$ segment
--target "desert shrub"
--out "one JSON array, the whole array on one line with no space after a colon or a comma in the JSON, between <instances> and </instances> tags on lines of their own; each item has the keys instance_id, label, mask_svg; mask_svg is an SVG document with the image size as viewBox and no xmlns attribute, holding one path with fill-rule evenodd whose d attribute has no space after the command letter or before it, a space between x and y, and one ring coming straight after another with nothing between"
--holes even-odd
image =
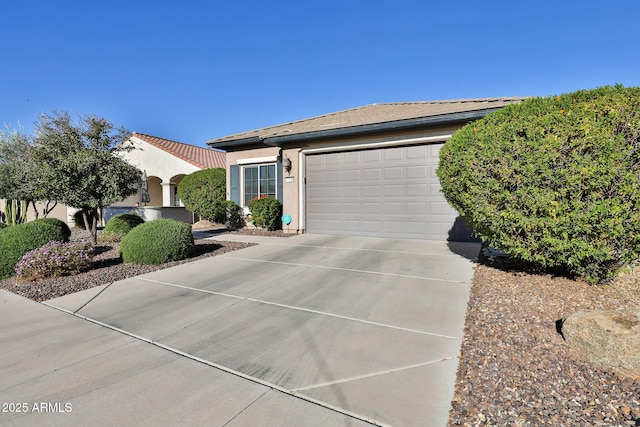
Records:
<instances>
[{"instance_id":1,"label":"desert shrub","mask_svg":"<svg viewBox=\"0 0 640 427\"><path fill-rule=\"evenodd\" d=\"M535 264L541 267L583 277L594 283L613 277L622 266L638 259L640 252L640 105L640 89L615 86L582 91L551 97L528 99L521 103L505 107L461 128L442 147L437 173L447 200L469 223L477 235L512 256Z\"/></svg>"},{"instance_id":2,"label":"desert shrub","mask_svg":"<svg viewBox=\"0 0 640 427\"><path fill-rule=\"evenodd\" d=\"M226 170L223 168L212 168L194 172L184 177L178 185L177 192L179 197L184 204L186 208L196 213L202 218L219 223L225 223L227 219L226 188Z\"/></svg>"},{"instance_id":3,"label":"desert shrub","mask_svg":"<svg viewBox=\"0 0 640 427\"><path fill-rule=\"evenodd\" d=\"M260 227L269 230L273 230L281 228L281 223L280 219L282 211L282 205L276 198L262 197L256 198L250 201L248 206L252 217L252 222L256 227Z\"/></svg>"},{"instance_id":4,"label":"desert shrub","mask_svg":"<svg viewBox=\"0 0 640 427\"><path fill-rule=\"evenodd\" d=\"M74 212L73 218L75 227L79 229L86 229L83 217L82 210L80 210L75 213ZM89 221L92 222L94 217L95 216L94 211L89 211ZM97 218L98 220L101 218Z\"/></svg>"},{"instance_id":5,"label":"desert shrub","mask_svg":"<svg viewBox=\"0 0 640 427\"><path fill-rule=\"evenodd\" d=\"M116 215L110 218L104 228L101 238L102 241L120 241L122 237L135 227L145 222L139 215L133 212L128 212Z\"/></svg>"},{"instance_id":6,"label":"desert shrub","mask_svg":"<svg viewBox=\"0 0 640 427\"><path fill-rule=\"evenodd\" d=\"M17 276L23 279L32 279L42 277L51 277L71 275L87 270L90 267L94 252L93 247L89 241L79 241L66 243L58 241L51 241L43 246L26 253L16 265L14 269Z\"/></svg>"},{"instance_id":7,"label":"desert shrub","mask_svg":"<svg viewBox=\"0 0 640 427\"><path fill-rule=\"evenodd\" d=\"M42 218L36 221L42 221L50 224L60 228L63 232L66 237L65 241L69 239L71 235L71 231L67 223L59 219L55 218Z\"/></svg>"},{"instance_id":8,"label":"desert shrub","mask_svg":"<svg viewBox=\"0 0 640 427\"><path fill-rule=\"evenodd\" d=\"M226 219L226 225L230 228L239 228L245 225L244 220L242 216L242 209L235 202L228 200L225 201Z\"/></svg>"},{"instance_id":9,"label":"desert shrub","mask_svg":"<svg viewBox=\"0 0 640 427\"><path fill-rule=\"evenodd\" d=\"M16 263L22 258L25 253L40 247L51 241L69 241L61 227L39 220L30 222L6 228L0 231L0 279L7 278L13 274Z\"/></svg>"},{"instance_id":10,"label":"desert shrub","mask_svg":"<svg viewBox=\"0 0 640 427\"><path fill-rule=\"evenodd\" d=\"M144 223L134 228L122 238L120 246L121 255L124 262L136 264L159 264L169 261L186 259L193 256L195 248L191 225L170 219L159 219Z\"/></svg>"}]
</instances>

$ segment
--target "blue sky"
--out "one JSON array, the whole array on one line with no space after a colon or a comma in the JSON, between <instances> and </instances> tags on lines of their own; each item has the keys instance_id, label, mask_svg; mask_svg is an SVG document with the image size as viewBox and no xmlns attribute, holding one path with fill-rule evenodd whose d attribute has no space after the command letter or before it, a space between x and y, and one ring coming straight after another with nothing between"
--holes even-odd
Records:
<instances>
[{"instance_id":1,"label":"blue sky","mask_svg":"<svg viewBox=\"0 0 640 427\"><path fill-rule=\"evenodd\" d=\"M490 1L380 1L376 0L276 1L115 0L49 1L20 0L3 3L0 21L1 58L0 75L0 123L29 132L40 114L64 109L74 116L94 113L130 130L202 146L209 139L373 103L503 96L545 96L619 83L628 86L640 86L640 2L636 0Z\"/></svg>"}]
</instances>

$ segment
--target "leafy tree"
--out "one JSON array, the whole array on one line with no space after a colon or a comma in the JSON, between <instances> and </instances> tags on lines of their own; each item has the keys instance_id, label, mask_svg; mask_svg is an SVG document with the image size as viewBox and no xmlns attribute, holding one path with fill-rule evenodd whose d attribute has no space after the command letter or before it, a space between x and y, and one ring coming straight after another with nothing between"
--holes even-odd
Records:
<instances>
[{"instance_id":1,"label":"leafy tree","mask_svg":"<svg viewBox=\"0 0 640 427\"><path fill-rule=\"evenodd\" d=\"M78 125L74 123L68 113L57 112L52 115L43 115L37 124L32 156L39 167L38 178L43 192L47 194L48 198L82 210L86 229L93 244L97 243L97 219L104 206L121 200L135 193L142 173L116 154L125 145L120 145L129 135L124 129L115 129L113 125L105 119L94 116L81 116Z\"/></svg>"},{"instance_id":2,"label":"leafy tree","mask_svg":"<svg viewBox=\"0 0 640 427\"><path fill-rule=\"evenodd\" d=\"M618 85L543 98L532 98L518 104L505 107L461 128L442 148L437 172L445 197L468 221L477 235L512 256L536 264L541 267L584 277L594 283L614 276L622 266L638 259L640 248L640 88L626 88Z\"/></svg>"},{"instance_id":3,"label":"leafy tree","mask_svg":"<svg viewBox=\"0 0 640 427\"><path fill-rule=\"evenodd\" d=\"M32 137L20 131L10 130L0 132L0 199L6 199L6 220L11 223L21 223L26 219L27 205L32 203L36 218L40 215L35 204L37 200L46 202L43 213L45 217L56 205L55 201L48 200L38 179L39 167L33 160L32 151Z\"/></svg>"},{"instance_id":4,"label":"leafy tree","mask_svg":"<svg viewBox=\"0 0 640 427\"><path fill-rule=\"evenodd\" d=\"M184 177L178 185L178 195L184 204L186 208L198 214L200 217L208 219L218 223L225 223L227 219L226 186L226 172L224 168L212 168L194 172Z\"/></svg>"}]
</instances>

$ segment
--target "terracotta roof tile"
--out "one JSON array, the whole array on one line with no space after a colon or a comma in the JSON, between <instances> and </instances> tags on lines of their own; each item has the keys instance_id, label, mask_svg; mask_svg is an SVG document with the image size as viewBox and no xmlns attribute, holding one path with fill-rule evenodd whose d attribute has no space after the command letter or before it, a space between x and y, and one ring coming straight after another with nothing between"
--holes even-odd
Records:
<instances>
[{"instance_id":1,"label":"terracotta roof tile","mask_svg":"<svg viewBox=\"0 0 640 427\"><path fill-rule=\"evenodd\" d=\"M136 132L133 132L133 136L167 152L202 169L215 168L226 168L225 153L220 151L208 148L204 148L170 140L149 135Z\"/></svg>"},{"instance_id":2,"label":"terracotta roof tile","mask_svg":"<svg viewBox=\"0 0 640 427\"><path fill-rule=\"evenodd\" d=\"M390 123L405 120L459 113L499 108L511 104L521 102L526 97L509 97L507 98L483 98L431 101L387 103L373 104L305 119L236 134L211 140L206 143L211 144L257 137L262 139L277 136L301 134L352 127L383 123Z\"/></svg>"}]
</instances>

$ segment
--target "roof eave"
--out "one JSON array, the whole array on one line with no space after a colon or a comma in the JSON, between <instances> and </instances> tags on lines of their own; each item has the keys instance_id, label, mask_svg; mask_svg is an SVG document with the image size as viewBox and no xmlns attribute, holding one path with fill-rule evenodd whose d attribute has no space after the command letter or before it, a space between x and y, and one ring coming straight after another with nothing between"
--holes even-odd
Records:
<instances>
[{"instance_id":1,"label":"roof eave","mask_svg":"<svg viewBox=\"0 0 640 427\"><path fill-rule=\"evenodd\" d=\"M476 120L491 112L498 110L499 108L486 109L456 113L386 122L309 132L261 138L257 136L235 140L222 141L220 142L208 141L206 144L213 148L227 149L251 144L262 143L269 146L275 146L280 147L286 143L296 141L307 141L339 137L343 137L389 131L410 129L416 127L441 125L460 122Z\"/></svg>"}]
</instances>

